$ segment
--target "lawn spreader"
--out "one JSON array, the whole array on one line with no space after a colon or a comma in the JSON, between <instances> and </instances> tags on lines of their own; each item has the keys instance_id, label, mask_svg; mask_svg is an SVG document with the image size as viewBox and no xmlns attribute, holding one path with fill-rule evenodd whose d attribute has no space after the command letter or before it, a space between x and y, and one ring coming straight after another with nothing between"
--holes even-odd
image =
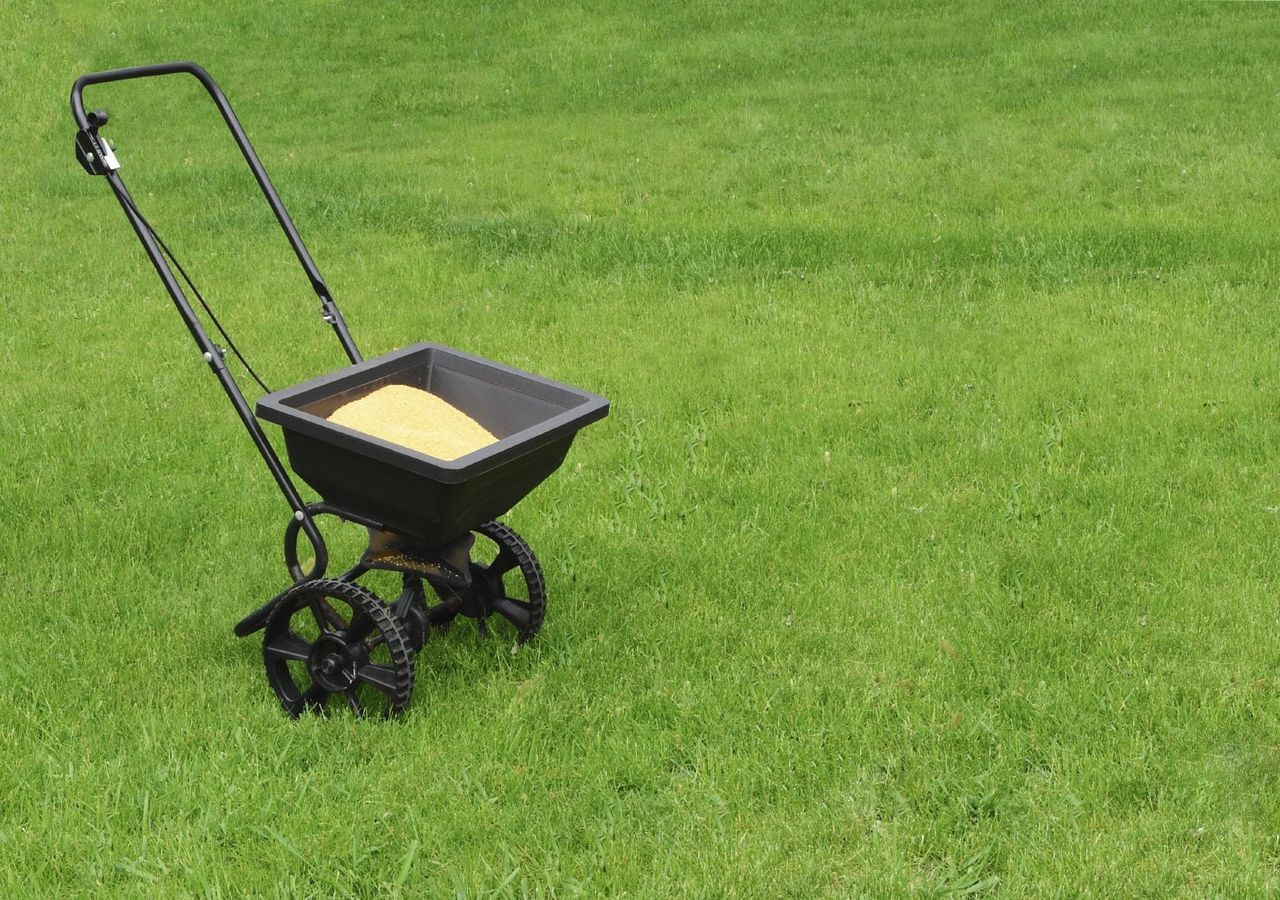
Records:
<instances>
[{"instance_id":1,"label":"lawn spreader","mask_svg":"<svg viewBox=\"0 0 1280 900\"><path fill-rule=\"evenodd\" d=\"M241 637L263 630L263 655L268 681L289 715L346 705L357 715L398 715L408 707L414 687L414 660L430 633L460 617L474 619L485 634L490 620L521 644L540 630L548 598L539 562L522 537L497 520L559 467L580 428L607 415L609 402L600 396L438 344L420 343L368 360L363 359L333 298L222 91L203 68L187 61L90 73L76 80L71 95L77 160L88 173L105 177L206 362L229 398L293 512L284 534L284 562L292 584L238 622L234 630ZM109 119L104 111L85 112L81 91L91 84L185 73L198 79L215 103L320 300L321 319L332 328L352 365L281 390L269 391L243 357L176 258L137 207L122 180L113 147L100 132ZM490 431L496 442L448 462L328 421L333 410L387 385L409 385L437 395ZM329 515L367 528L368 545L359 559L340 574L328 578L329 553L316 519ZM252 410L225 360L227 351L210 337L174 273L175 267L231 350L266 393ZM291 469L322 498L314 503L303 500L257 418L280 426ZM359 581L377 569L399 574L400 596L387 603ZM299 534L306 536L313 555L304 568L298 550Z\"/></svg>"}]
</instances>

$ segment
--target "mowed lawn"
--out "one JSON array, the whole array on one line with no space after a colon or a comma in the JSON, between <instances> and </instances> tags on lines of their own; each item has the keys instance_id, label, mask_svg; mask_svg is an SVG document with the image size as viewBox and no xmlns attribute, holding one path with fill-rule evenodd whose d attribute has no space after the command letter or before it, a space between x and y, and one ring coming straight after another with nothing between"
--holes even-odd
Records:
<instances>
[{"instance_id":1,"label":"mowed lawn","mask_svg":"<svg viewBox=\"0 0 1280 900\"><path fill-rule=\"evenodd\" d=\"M213 896L1272 896L1280 890L1280 640L1275 629L1280 531L1280 13L1268 4L996 5L668 4L58 4L0 2L0 646L0 895ZM289 511L191 342L106 186L75 165L67 93L81 72L183 58L198 60L222 83L368 356L432 339L599 392L614 401L610 419L583 432L562 469L505 517L539 553L552 593L544 631L519 653L463 624L424 648L411 712L396 722L284 718L264 676L258 639L234 639L231 625L287 583L279 544ZM94 88L131 190L273 388L340 367L345 359L212 105L189 77ZM339 553L358 552L360 534L333 534Z\"/></svg>"}]
</instances>

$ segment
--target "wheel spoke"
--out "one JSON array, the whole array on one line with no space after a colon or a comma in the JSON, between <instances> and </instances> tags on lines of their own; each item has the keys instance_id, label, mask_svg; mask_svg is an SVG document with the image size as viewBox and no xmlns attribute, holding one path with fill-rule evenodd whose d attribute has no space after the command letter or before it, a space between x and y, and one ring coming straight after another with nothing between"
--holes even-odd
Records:
<instances>
[{"instance_id":1,"label":"wheel spoke","mask_svg":"<svg viewBox=\"0 0 1280 900\"><path fill-rule=\"evenodd\" d=\"M310 601L309 605L316 622L321 631L340 631L347 628L347 622L333 607L325 597L316 597Z\"/></svg>"},{"instance_id":2,"label":"wheel spoke","mask_svg":"<svg viewBox=\"0 0 1280 900\"><path fill-rule=\"evenodd\" d=\"M345 630L345 638L350 642L362 640L373 630L375 624L372 617L360 610L355 610L350 624Z\"/></svg>"},{"instance_id":3,"label":"wheel spoke","mask_svg":"<svg viewBox=\"0 0 1280 900\"><path fill-rule=\"evenodd\" d=\"M303 661L307 660L313 645L294 634L290 632L276 638L264 646L264 654L268 660L296 660Z\"/></svg>"},{"instance_id":4,"label":"wheel spoke","mask_svg":"<svg viewBox=\"0 0 1280 900\"><path fill-rule=\"evenodd\" d=\"M313 685L295 701L289 711L290 715L296 717L306 710L319 711L323 708L330 694L329 692L317 684Z\"/></svg>"},{"instance_id":5,"label":"wheel spoke","mask_svg":"<svg viewBox=\"0 0 1280 900\"><path fill-rule=\"evenodd\" d=\"M390 697L394 695L398 688L396 670L394 666L376 663L368 663L357 669L356 676L357 680L363 683L368 684Z\"/></svg>"},{"instance_id":6,"label":"wheel spoke","mask_svg":"<svg viewBox=\"0 0 1280 900\"><path fill-rule=\"evenodd\" d=\"M513 624L519 632L523 632L530 625L532 618L532 606L527 602L508 597L501 597L492 601L492 610L505 618Z\"/></svg>"},{"instance_id":7,"label":"wheel spoke","mask_svg":"<svg viewBox=\"0 0 1280 900\"><path fill-rule=\"evenodd\" d=\"M486 574L492 578L498 578L518 565L519 561L514 552L507 547L503 546L497 556L493 561L486 569Z\"/></svg>"}]
</instances>

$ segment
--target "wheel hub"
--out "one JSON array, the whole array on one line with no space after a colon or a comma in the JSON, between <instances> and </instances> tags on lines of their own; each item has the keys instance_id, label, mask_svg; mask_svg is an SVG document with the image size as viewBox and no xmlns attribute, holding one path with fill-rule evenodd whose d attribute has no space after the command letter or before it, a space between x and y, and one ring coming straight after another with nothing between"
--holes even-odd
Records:
<instances>
[{"instance_id":1,"label":"wheel hub","mask_svg":"<svg viewBox=\"0 0 1280 900\"><path fill-rule=\"evenodd\" d=\"M335 635L323 635L315 642L308 659L308 667L313 680L327 691L334 692L344 692L356 682L356 671L360 663L361 654Z\"/></svg>"},{"instance_id":2,"label":"wheel hub","mask_svg":"<svg viewBox=\"0 0 1280 900\"><path fill-rule=\"evenodd\" d=\"M464 594L464 598L457 608L457 613L466 617L480 619L486 618L491 612L492 597L501 592L495 592L488 575L486 566L474 562L470 564L471 576L471 589Z\"/></svg>"}]
</instances>

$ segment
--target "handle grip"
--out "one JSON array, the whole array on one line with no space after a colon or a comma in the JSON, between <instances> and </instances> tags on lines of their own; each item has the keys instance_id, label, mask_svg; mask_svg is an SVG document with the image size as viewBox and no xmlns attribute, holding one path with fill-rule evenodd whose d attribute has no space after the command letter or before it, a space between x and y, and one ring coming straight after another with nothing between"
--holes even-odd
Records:
<instances>
[{"instance_id":1,"label":"handle grip","mask_svg":"<svg viewBox=\"0 0 1280 900\"><path fill-rule=\"evenodd\" d=\"M180 61L176 62L109 70L82 75L74 83L71 95L72 114L79 128L86 129L105 123L105 113L102 123L94 123L85 112L82 97L84 87L95 84L180 73L191 74L201 82L213 97L229 124L234 122L233 133L240 126L219 87L206 70L192 62Z\"/></svg>"},{"instance_id":2,"label":"handle grip","mask_svg":"<svg viewBox=\"0 0 1280 900\"><path fill-rule=\"evenodd\" d=\"M326 286L258 157L221 89L204 68L192 62L182 61L110 70L81 75L74 83L71 94L71 106L73 117L81 130L96 130L107 118L105 112L96 110L86 115L82 94L85 87L96 84L176 74L190 74L200 81L215 103L296 254L314 289L323 298L328 298L329 294Z\"/></svg>"}]
</instances>

